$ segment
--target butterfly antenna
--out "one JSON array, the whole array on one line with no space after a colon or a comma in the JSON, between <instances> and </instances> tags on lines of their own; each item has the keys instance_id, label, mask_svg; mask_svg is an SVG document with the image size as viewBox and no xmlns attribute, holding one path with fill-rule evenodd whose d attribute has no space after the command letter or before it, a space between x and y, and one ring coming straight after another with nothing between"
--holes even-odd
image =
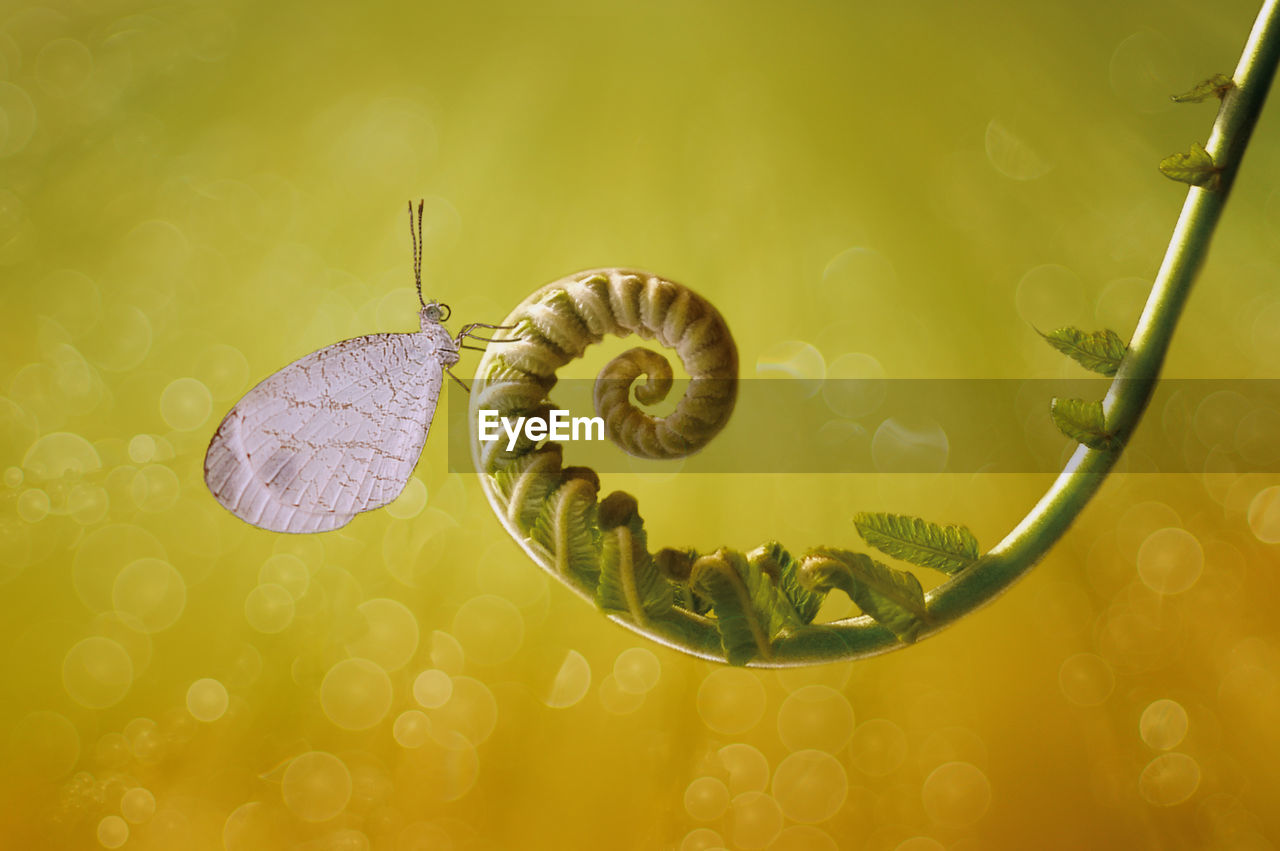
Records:
<instances>
[{"instance_id":1,"label":"butterfly antenna","mask_svg":"<svg viewBox=\"0 0 1280 851\"><path fill-rule=\"evenodd\" d=\"M412 200L408 202L409 214L409 226L413 250L415 285L420 303L425 309L426 305L422 295L421 274L421 265L423 250L422 228L423 202L421 199L418 206L417 227L415 234Z\"/></svg>"}]
</instances>

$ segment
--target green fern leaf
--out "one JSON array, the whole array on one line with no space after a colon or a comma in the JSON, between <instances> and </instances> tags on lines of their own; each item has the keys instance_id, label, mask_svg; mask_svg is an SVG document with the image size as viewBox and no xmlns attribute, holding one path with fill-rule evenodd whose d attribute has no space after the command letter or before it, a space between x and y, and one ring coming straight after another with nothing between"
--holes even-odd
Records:
<instances>
[{"instance_id":1,"label":"green fern leaf","mask_svg":"<svg viewBox=\"0 0 1280 851\"><path fill-rule=\"evenodd\" d=\"M939 525L919 518L883 513L858 513L853 520L859 533L868 544L893 557L921 566L952 574L964 569L979 558L979 544L967 527L960 525Z\"/></svg>"},{"instance_id":2,"label":"green fern leaf","mask_svg":"<svg viewBox=\"0 0 1280 851\"><path fill-rule=\"evenodd\" d=\"M600 543L596 520L596 489L599 484L590 478L571 475L543 504L531 529L531 537L551 554L557 570L562 576L571 573L591 578L598 574L600 567Z\"/></svg>"},{"instance_id":3,"label":"green fern leaf","mask_svg":"<svg viewBox=\"0 0 1280 851\"><path fill-rule=\"evenodd\" d=\"M697 614L705 614L711 610L711 601L693 591L689 584L692 566L699 556L697 552L690 548L683 549L663 548L653 555L655 563L659 571L671 584L673 588L675 606Z\"/></svg>"},{"instance_id":4,"label":"green fern leaf","mask_svg":"<svg viewBox=\"0 0 1280 851\"><path fill-rule=\"evenodd\" d=\"M768 575L750 564L741 554L724 549L695 563L690 583L695 592L710 599L726 657L731 664L741 665L758 656L768 657L773 638L783 630L800 625L794 610L777 589Z\"/></svg>"},{"instance_id":5,"label":"green fern leaf","mask_svg":"<svg viewBox=\"0 0 1280 851\"><path fill-rule=\"evenodd\" d=\"M1163 159L1159 164L1159 170L1167 177L1176 181L1213 190L1217 188L1220 178L1221 167L1217 166L1204 147L1197 142L1193 142L1188 153L1177 153Z\"/></svg>"},{"instance_id":6,"label":"green fern leaf","mask_svg":"<svg viewBox=\"0 0 1280 851\"><path fill-rule=\"evenodd\" d=\"M1188 91L1178 95L1174 95L1170 98L1177 103L1187 103L1202 102L1212 97L1222 99L1228 91L1234 88L1234 82L1230 76L1222 73L1218 73L1202 81Z\"/></svg>"},{"instance_id":7,"label":"green fern leaf","mask_svg":"<svg viewBox=\"0 0 1280 851\"><path fill-rule=\"evenodd\" d=\"M826 590L838 588L846 593L862 611L906 643L914 642L929 620L922 587L918 579L911 573L894 569L875 561L864 554L820 547L802 561L801 579L813 590Z\"/></svg>"},{"instance_id":8,"label":"green fern leaf","mask_svg":"<svg viewBox=\"0 0 1280 851\"><path fill-rule=\"evenodd\" d=\"M1051 405L1051 416L1056 426L1068 437L1090 448L1104 450L1117 448L1117 439L1106 430L1103 410L1101 401L1086 401L1075 399L1053 398Z\"/></svg>"},{"instance_id":9,"label":"green fern leaf","mask_svg":"<svg viewBox=\"0 0 1280 851\"><path fill-rule=\"evenodd\" d=\"M812 591L804 586L798 579L799 565L778 542L769 542L747 554L747 561L753 568L762 572L769 578L793 611L798 622L805 625L813 621L826 595Z\"/></svg>"},{"instance_id":10,"label":"green fern leaf","mask_svg":"<svg viewBox=\"0 0 1280 851\"><path fill-rule=\"evenodd\" d=\"M1041 336L1056 349L1074 359L1088 370L1107 376L1114 376L1127 349L1126 343L1115 332L1108 329L1092 332L1085 332L1073 327L1065 327Z\"/></svg>"},{"instance_id":11,"label":"green fern leaf","mask_svg":"<svg viewBox=\"0 0 1280 851\"><path fill-rule=\"evenodd\" d=\"M495 484L508 500L508 513L520 530L526 533L530 532L545 501L564 479L561 467L562 449L556 443L515 459L494 473Z\"/></svg>"},{"instance_id":12,"label":"green fern leaf","mask_svg":"<svg viewBox=\"0 0 1280 851\"><path fill-rule=\"evenodd\" d=\"M661 574L647 548L647 539L634 497L622 492L614 492L599 504L597 514L602 532L600 555L601 570L596 595L596 603L604 612L625 614L639 622L664 616L670 612L674 601L672 585Z\"/></svg>"}]
</instances>

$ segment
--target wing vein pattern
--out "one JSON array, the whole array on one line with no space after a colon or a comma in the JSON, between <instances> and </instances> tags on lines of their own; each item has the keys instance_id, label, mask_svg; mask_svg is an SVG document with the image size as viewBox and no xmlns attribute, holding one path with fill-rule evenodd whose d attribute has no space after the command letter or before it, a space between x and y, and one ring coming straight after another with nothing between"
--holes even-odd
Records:
<instances>
[{"instance_id":1,"label":"wing vein pattern","mask_svg":"<svg viewBox=\"0 0 1280 851\"><path fill-rule=\"evenodd\" d=\"M375 334L343 341L312 353L275 373L249 391L222 421L210 444L205 463L205 481L220 503L245 521L273 531L298 533L326 531L344 526L358 513L380 507L397 497L408 480L422 450L441 389L444 367L458 357L446 337L424 333Z\"/></svg>"}]
</instances>

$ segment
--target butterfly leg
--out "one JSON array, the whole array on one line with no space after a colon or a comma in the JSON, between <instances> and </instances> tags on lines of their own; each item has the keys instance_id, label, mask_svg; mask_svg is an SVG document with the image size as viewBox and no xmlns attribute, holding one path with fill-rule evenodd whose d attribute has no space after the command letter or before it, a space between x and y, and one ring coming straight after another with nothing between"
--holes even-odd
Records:
<instances>
[{"instance_id":1,"label":"butterfly leg","mask_svg":"<svg viewBox=\"0 0 1280 851\"><path fill-rule=\"evenodd\" d=\"M454 380L465 392L470 393L470 387L453 373L450 367L446 366L445 371L453 381Z\"/></svg>"},{"instance_id":2,"label":"butterfly leg","mask_svg":"<svg viewBox=\"0 0 1280 851\"><path fill-rule=\"evenodd\" d=\"M513 330L516 326L509 326L493 325L485 323L469 323L461 328L455 338L455 345L462 348L462 339L469 338L485 342L513 342L516 340L486 338L473 333L475 329L480 328L495 330Z\"/></svg>"}]
</instances>

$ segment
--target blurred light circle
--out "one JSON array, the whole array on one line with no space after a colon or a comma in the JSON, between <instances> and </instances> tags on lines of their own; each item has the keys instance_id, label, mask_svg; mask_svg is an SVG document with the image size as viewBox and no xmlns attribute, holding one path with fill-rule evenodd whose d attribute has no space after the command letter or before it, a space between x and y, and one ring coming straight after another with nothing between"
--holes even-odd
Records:
<instances>
[{"instance_id":1,"label":"blurred light circle","mask_svg":"<svg viewBox=\"0 0 1280 851\"><path fill-rule=\"evenodd\" d=\"M256 587L247 595L244 607L246 619L255 630L268 634L278 633L287 628L293 620L295 612L294 598L286 588L275 584L264 584Z\"/></svg>"},{"instance_id":2,"label":"blurred light circle","mask_svg":"<svg viewBox=\"0 0 1280 851\"><path fill-rule=\"evenodd\" d=\"M854 728L851 745L851 757L853 765L861 772L872 777L882 777L895 771L905 760L908 748L906 736L898 725L888 719L879 718L866 721Z\"/></svg>"},{"instance_id":3,"label":"blurred light circle","mask_svg":"<svg viewBox=\"0 0 1280 851\"><path fill-rule=\"evenodd\" d=\"M17 153L25 147L34 132L38 122L37 113L30 97L25 90L10 82L0 80L0 132L0 144L0 157L6 157Z\"/></svg>"},{"instance_id":4,"label":"blurred light circle","mask_svg":"<svg viewBox=\"0 0 1280 851\"><path fill-rule=\"evenodd\" d=\"M871 442L872 460L877 471L883 473L939 473L945 470L949 454L949 441L946 433L936 421L926 418L912 420L892 417L883 421L876 430Z\"/></svg>"},{"instance_id":5,"label":"blurred light circle","mask_svg":"<svg viewBox=\"0 0 1280 851\"><path fill-rule=\"evenodd\" d=\"M827 833L821 829L811 825L793 825L784 829L769 847L769 851L840 851L839 847L834 839Z\"/></svg>"},{"instance_id":6,"label":"blurred light circle","mask_svg":"<svg viewBox=\"0 0 1280 851\"><path fill-rule=\"evenodd\" d=\"M403 604L388 598L374 598L361 603L356 610L363 618L366 630L359 638L347 645L348 651L355 655L371 660L389 672L398 670L408 663L416 652L419 640L418 622L412 612Z\"/></svg>"},{"instance_id":7,"label":"blurred light circle","mask_svg":"<svg viewBox=\"0 0 1280 851\"><path fill-rule=\"evenodd\" d=\"M394 843L389 846L390 851L455 851L456 847L449 835L444 829L430 822L424 821L416 821L406 826L396 835Z\"/></svg>"},{"instance_id":8,"label":"blurred light circle","mask_svg":"<svg viewBox=\"0 0 1280 851\"><path fill-rule=\"evenodd\" d=\"M745 669L721 668L713 671L706 676L699 688L697 698L697 707L699 715L707 726L717 732L732 735L747 731L758 723L765 710L766 696L764 688L757 674Z\"/></svg>"},{"instance_id":9,"label":"blurred light circle","mask_svg":"<svg viewBox=\"0 0 1280 851\"><path fill-rule=\"evenodd\" d=\"M144 787L135 787L125 792L121 798L120 808L122 816L128 821L134 824L140 824L149 820L154 814L156 810L156 802L153 793Z\"/></svg>"},{"instance_id":10,"label":"blurred light circle","mask_svg":"<svg viewBox=\"0 0 1280 851\"><path fill-rule=\"evenodd\" d=\"M812 344L802 340L789 340L773 344L763 350L757 359L756 369L757 375L768 378L777 377L797 380L802 388L806 397L811 396L818 392L826 375L826 364L821 352Z\"/></svg>"},{"instance_id":11,"label":"blurred light circle","mask_svg":"<svg viewBox=\"0 0 1280 851\"><path fill-rule=\"evenodd\" d=\"M934 839L924 836L916 836L905 840L896 846L892 851L946 851L946 846Z\"/></svg>"},{"instance_id":12,"label":"blurred light circle","mask_svg":"<svg viewBox=\"0 0 1280 851\"><path fill-rule=\"evenodd\" d=\"M430 655L432 663L436 668L451 676L462 674L465 664L465 654L461 645L454 636L445 631L435 630L432 634L432 641Z\"/></svg>"},{"instance_id":13,"label":"blurred light circle","mask_svg":"<svg viewBox=\"0 0 1280 851\"><path fill-rule=\"evenodd\" d=\"M1032 268L1023 274L1016 287L1015 302L1018 315L1026 323L1045 332L1071 324L1080 324L1087 320L1090 314L1083 294L1085 289L1077 274L1069 268L1056 264L1043 264Z\"/></svg>"},{"instance_id":14,"label":"blurred light circle","mask_svg":"<svg viewBox=\"0 0 1280 851\"><path fill-rule=\"evenodd\" d=\"M259 569L258 580L260 584L272 584L284 587L295 601L305 594L310 584L310 572L305 562L296 555L289 553L277 553L267 558Z\"/></svg>"},{"instance_id":15,"label":"blurred light circle","mask_svg":"<svg viewBox=\"0 0 1280 851\"><path fill-rule=\"evenodd\" d=\"M1186 591L1199 579L1203 568L1204 558L1203 550L1199 542L1192 534L1181 528L1164 528L1151 533L1140 547L1137 562L1138 574L1146 586L1161 594L1176 594Z\"/></svg>"},{"instance_id":16,"label":"blurred light circle","mask_svg":"<svg viewBox=\"0 0 1280 851\"><path fill-rule=\"evenodd\" d=\"M407 520L418 516L426 506L428 497L428 490L419 478L411 477L399 495L383 509L391 516L401 520Z\"/></svg>"},{"instance_id":17,"label":"blurred light circle","mask_svg":"<svg viewBox=\"0 0 1280 851\"><path fill-rule=\"evenodd\" d=\"M219 719L226 713L229 703L229 696L225 686L218 679L202 678L192 683L187 692L186 703L188 710L193 717L202 722L210 723Z\"/></svg>"},{"instance_id":18,"label":"blurred light circle","mask_svg":"<svg viewBox=\"0 0 1280 851\"><path fill-rule=\"evenodd\" d=\"M105 518L109 509L110 498L104 488L83 484L72 486L66 497L66 513L82 526L94 526Z\"/></svg>"},{"instance_id":19,"label":"blurred light circle","mask_svg":"<svg viewBox=\"0 0 1280 851\"><path fill-rule=\"evenodd\" d=\"M294 833L292 819L286 810L255 800L241 805L231 812L224 822L221 837L225 851L273 851L293 845Z\"/></svg>"},{"instance_id":20,"label":"blurred light circle","mask_svg":"<svg viewBox=\"0 0 1280 851\"><path fill-rule=\"evenodd\" d=\"M844 804L848 791L848 781L844 767L831 755L822 751L810 749L795 751L780 762L775 772L772 787L773 796L785 816L796 822L807 823L818 823L833 817Z\"/></svg>"},{"instance_id":21,"label":"blurred light circle","mask_svg":"<svg viewBox=\"0 0 1280 851\"><path fill-rule=\"evenodd\" d=\"M378 724L388 713L392 700L392 686L387 673L372 661L360 658L351 658L335 663L324 676L320 689L320 700L326 716L339 727L350 730L365 730Z\"/></svg>"},{"instance_id":22,"label":"blurred light circle","mask_svg":"<svg viewBox=\"0 0 1280 851\"><path fill-rule=\"evenodd\" d=\"M589 689L591 681L591 669L584 656L575 650L568 650L549 690L545 703L551 708L567 708L580 702L585 696Z\"/></svg>"},{"instance_id":23,"label":"blurred light circle","mask_svg":"<svg viewBox=\"0 0 1280 851\"><path fill-rule=\"evenodd\" d=\"M139 717L131 720L123 727L123 734L134 757L145 764L153 765L159 762L164 754L164 742L156 722L149 718Z\"/></svg>"},{"instance_id":24,"label":"blurred light circle","mask_svg":"<svg viewBox=\"0 0 1280 851\"><path fill-rule=\"evenodd\" d=\"M1253 403L1242 394L1232 390L1222 390L1210 394L1204 398L1196 408L1193 418L1193 427L1196 437L1207 447L1216 447L1228 450L1236 449L1237 433L1241 422L1254 408Z\"/></svg>"},{"instance_id":25,"label":"blurred light circle","mask_svg":"<svg viewBox=\"0 0 1280 851\"><path fill-rule=\"evenodd\" d=\"M781 668L775 671L776 681L789 693L809 685L824 685L839 691L845 689L851 677L851 666L829 665L818 665L805 667Z\"/></svg>"},{"instance_id":26,"label":"blurred light circle","mask_svg":"<svg viewBox=\"0 0 1280 851\"><path fill-rule=\"evenodd\" d=\"M827 369L827 378L823 385L823 399L831 410L840 416L855 419L871 414L881 406L887 394L885 374L880 362L870 355L861 353L846 353L832 360Z\"/></svg>"},{"instance_id":27,"label":"blurred light circle","mask_svg":"<svg viewBox=\"0 0 1280 851\"><path fill-rule=\"evenodd\" d=\"M16 504L16 512L21 519L30 524L38 523L50 514L52 508L50 498L45 490L37 488L28 488L19 495Z\"/></svg>"},{"instance_id":28,"label":"blurred light circle","mask_svg":"<svg viewBox=\"0 0 1280 851\"><path fill-rule=\"evenodd\" d=\"M398 744L405 748L419 748L426 744L431 738L431 726L428 717L419 710L407 710L398 716L393 725L393 736Z\"/></svg>"},{"instance_id":29,"label":"blurred light circle","mask_svg":"<svg viewBox=\"0 0 1280 851\"><path fill-rule=\"evenodd\" d=\"M17 519L0 517L0 585L8 582L19 576L32 560L34 547L32 531Z\"/></svg>"},{"instance_id":30,"label":"blurred light circle","mask_svg":"<svg viewBox=\"0 0 1280 851\"><path fill-rule=\"evenodd\" d=\"M1258 540L1270 544L1280 543L1280 486L1271 486L1259 491L1249 504L1247 515L1250 529Z\"/></svg>"},{"instance_id":31,"label":"blurred light circle","mask_svg":"<svg viewBox=\"0 0 1280 851\"><path fill-rule=\"evenodd\" d=\"M1188 731L1188 715L1180 703L1169 699L1160 699L1149 704L1143 712L1139 724L1141 738L1146 744L1156 750L1170 750L1180 744Z\"/></svg>"},{"instance_id":32,"label":"blurred light circle","mask_svg":"<svg viewBox=\"0 0 1280 851\"><path fill-rule=\"evenodd\" d=\"M828 686L810 685L792 692L783 702L778 711L777 721L779 737L788 749L794 751L812 749L835 753L849 743L854 731L854 713L846 697Z\"/></svg>"},{"instance_id":33,"label":"blurred light circle","mask_svg":"<svg viewBox=\"0 0 1280 851\"><path fill-rule=\"evenodd\" d=\"M470 677L460 676L453 678L450 696L444 704L427 712L432 724L432 735L435 740L446 747L457 747L458 738L476 747L488 739L496 726L498 715L497 703L490 689L483 682Z\"/></svg>"},{"instance_id":34,"label":"blurred light circle","mask_svg":"<svg viewBox=\"0 0 1280 851\"><path fill-rule=\"evenodd\" d=\"M597 697L605 710L616 715L625 715L636 711L643 705L645 695L623 690L619 685L615 676L611 672L601 680L597 690Z\"/></svg>"},{"instance_id":35,"label":"blurred light circle","mask_svg":"<svg viewBox=\"0 0 1280 851\"><path fill-rule=\"evenodd\" d=\"M1183 65L1173 45L1167 37L1151 29L1144 29L1133 33L1118 43L1112 54L1109 66L1109 76L1112 89L1128 107L1140 113L1157 113L1171 108L1170 93L1179 91L1185 88L1181 72Z\"/></svg>"},{"instance_id":36,"label":"blurred light circle","mask_svg":"<svg viewBox=\"0 0 1280 851\"><path fill-rule=\"evenodd\" d=\"M164 464L149 464L137 471L130 483L130 495L137 507L146 513L157 513L168 510L176 503L181 489L179 480L175 472Z\"/></svg>"},{"instance_id":37,"label":"blurred light circle","mask_svg":"<svg viewBox=\"0 0 1280 851\"><path fill-rule=\"evenodd\" d=\"M1269 408L1255 408L1244 415L1237 425L1235 436L1235 445L1240 455L1247 464L1260 468L1272 467L1280 457L1280 412Z\"/></svg>"},{"instance_id":38,"label":"blurred light circle","mask_svg":"<svg viewBox=\"0 0 1280 851\"><path fill-rule=\"evenodd\" d=\"M480 768L476 747L453 731L444 736L432 726L432 741L417 749L407 749L402 753L401 764L403 771L400 781L411 787L418 798L439 801L453 801L462 798L475 786Z\"/></svg>"},{"instance_id":39,"label":"blurred light circle","mask_svg":"<svg viewBox=\"0 0 1280 851\"><path fill-rule=\"evenodd\" d=\"M169 383L161 394L160 407L162 418L172 428L178 431L191 431L204 425L212 411L212 397L207 387L197 379L185 377L176 379Z\"/></svg>"},{"instance_id":40,"label":"blurred light circle","mask_svg":"<svg viewBox=\"0 0 1280 851\"><path fill-rule=\"evenodd\" d=\"M1173 806L1188 800L1198 788L1201 778L1200 767L1195 759L1182 753L1174 752L1159 755L1149 762L1139 777L1139 789L1142 796L1148 803L1158 806Z\"/></svg>"},{"instance_id":41,"label":"blurred light circle","mask_svg":"<svg viewBox=\"0 0 1280 851\"><path fill-rule=\"evenodd\" d=\"M1081 653L1072 656L1065 660L1059 670L1059 685L1063 694L1070 702L1080 706L1099 706L1110 696L1115 684L1115 678L1111 666L1102 658L1094 654Z\"/></svg>"},{"instance_id":42,"label":"blurred light circle","mask_svg":"<svg viewBox=\"0 0 1280 851\"><path fill-rule=\"evenodd\" d=\"M438 669L429 669L422 672L415 678L412 689L415 700L422 706L428 708L437 708L444 705L451 697L453 685L452 680L449 675Z\"/></svg>"},{"instance_id":43,"label":"blurred light circle","mask_svg":"<svg viewBox=\"0 0 1280 851\"><path fill-rule=\"evenodd\" d=\"M129 827L123 818L115 815L107 815L100 820L97 827L97 836L99 844L108 849L117 849L124 845L129 837Z\"/></svg>"},{"instance_id":44,"label":"blurred light circle","mask_svg":"<svg viewBox=\"0 0 1280 851\"><path fill-rule=\"evenodd\" d=\"M69 432L55 432L41 437L28 448L22 459L22 467L34 480L51 481L70 476L80 476L102 470L102 461L95 447L81 435Z\"/></svg>"},{"instance_id":45,"label":"blurred light circle","mask_svg":"<svg viewBox=\"0 0 1280 851\"><path fill-rule=\"evenodd\" d=\"M925 781L922 790L922 800L927 814L934 822L949 827L959 828L968 827L984 815L990 803L991 795L990 784L985 774L974 765L964 762L948 762L936 768Z\"/></svg>"},{"instance_id":46,"label":"blurred light circle","mask_svg":"<svg viewBox=\"0 0 1280 851\"><path fill-rule=\"evenodd\" d=\"M1033 147L1000 120L993 118L987 124L984 142L988 161L997 172L1006 177L1020 181L1034 180L1048 173L1053 167Z\"/></svg>"},{"instance_id":47,"label":"blurred light circle","mask_svg":"<svg viewBox=\"0 0 1280 851\"><path fill-rule=\"evenodd\" d=\"M649 649L636 647L622 651L614 662L613 673L620 689L636 694L646 694L656 686L661 673L661 666L657 657Z\"/></svg>"},{"instance_id":48,"label":"blurred light circle","mask_svg":"<svg viewBox=\"0 0 1280 851\"><path fill-rule=\"evenodd\" d=\"M326 821L339 815L346 807L352 795L352 779L346 764L333 754L319 751L311 751L296 757L285 769L281 782L281 791L286 806L294 815L305 821L315 822Z\"/></svg>"},{"instance_id":49,"label":"blurred light circle","mask_svg":"<svg viewBox=\"0 0 1280 851\"><path fill-rule=\"evenodd\" d=\"M1149 535L1160 529L1168 527L1178 527L1182 525L1179 515L1169 506L1162 502L1153 500L1139 503L1128 508L1121 516L1116 526L1116 540L1121 558L1126 561L1136 562L1139 550Z\"/></svg>"},{"instance_id":50,"label":"blurred light circle","mask_svg":"<svg viewBox=\"0 0 1280 851\"><path fill-rule=\"evenodd\" d=\"M781 832L783 825L783 814L775 800L770 796L761 792L746 792L735 797L731 803L732 839L735 847L747 851L754 851L767 848Z\"/></svg>"},{"instance_id":51,"label":"blurred light circle","mask_svg":"<svg viewBox=\"0 0 1280 851\"><path fill-rule=\"evenodd\" d=\"M58 38L47 42L36 56L35 71L40 84L49 94L60 97L72 95L80 91L88 80L93 68L93 56L84 44L72 38Z\"/></svg>"},{"instance_id":52,"label":"blurred light circle","mask_svg":"<svg viewBox=\"0 0 1280 851\"><path fill-rule=\"evenodd\" d=\"M113 585L112 602L116 610L134 616L143 629L150 633L162 631L177 622L185 608L187 593L186 584L181 574L169 562L156 558L141 558L127 565L117 576Z\"/></svg>"},{"instance_id":53,"label":"blurred light circle","mask_svg":"<svg viewBox=\"0 0 1280 851\"><path fill-rule=\"evenodd\" d=\"M824 267L822 282L824 290L862 294L874 294L897 289L898 281L893 264L884 254L872 248L864 246L853 246L834 256Z\"/></svg>"},{"instance_id":54,"label":"blurred light circle","mask_svg":"<svg viewBox=\"0 0 1280 851\"><path fill-rule=\"evenodd\" d=\"M520 649L524 636L524 621L519 609L511 602L495 595L482 595L473 598L462 605L455 616L452 631L468 657L483 665L497 665L510 659Z\"/></svg>"},{"instance_id":55,"label":"blurred light circle","mask_svg":"<svg viewBox=\"0 0 1280 851\"><path fill-rule=\"evenodd\" d=\"M727 809L730 803L730 792L723 782L713 777L705 776L696 779L689 784L684 795L684 804L686 812L694 819L700 821L711 821L720 817Z\"/></svg>"},{"instance_id":56,"label":"blurred light circle","mask_svg":"<svg viewBox=\"0 0 1280 851\"><path fill-rule=\"evenodd\" d=\"M1256 362L1265 363L1274 363L1280 360L1280 299L1269 304L1252 314L1253 319L1250 337Z\"/></svg>"},{"instance_id":57,"label":"blurred light circle","mask_svg":"<svg viewBox=\"0 0 1280 851\"><path fill-rule=\"evenodd\" d=\"M1131 328L1135 325L1152 284L1151 280L1135 277L1122 277L1109 282L1098 296L1094 308L1094 319L1097 327L1114 328Z\"/></svg>"},{"instance_id":58,"label":"blurred light circle","mask_svg":"<svg viewBox=\"0 0 1280 851\"><path fill-rule=\"evenodd\" d=\"M199 357L193 370L194 377L201 381L209 390L213 399L220 401L233 401L241 395L250 377L250 367L243 353L234 347L226 344L214 344L205 349Z\"/></svg>"},{"instance_id":59,"label":"blurred light circle","mask_svg":"<svg viewBox=\"0 0 1280 851\"><path fill-rule=\"evenodd\" d=\"M94 636L80 641L69 650L64 658L62 668L62 681L65 689L72 699L84 706L95 709L102 709L115 705L126 695L132 684L134 673L130 656L120 644L104 637Z\"/></svg>"},{"instance_id":60,"label":"blurred light circle","mask_svg":"<svg viewBox=\"0 0 1280 851\"><path fill-rule=\"evenodd\" d=\"M132 758L131 750L128 742L121 733L107 733L100 737L94 748L94 756L97 763L107 768L120 769Z\"/></svg>"},{"instance_id":61,"label":"blurred light circle","mask_svg":"<svg viewBox=\"0 0 1280 851\"><path fill-rule=\"evenodd\" d=\"M728 787L731 794L736 795L749 791L764 791L768 784L770 772L769 762L762 752L754 746L744 743L734 743L721 748L716 754L728 774Z\"/></svg>"},{"instance_id":62,"label":"blurred light circle","mask_svg":"<svg viewBox=\"0 0 1280 851\"><path fill-rule=\"evenodd\" d=\"M679 851L713 851L724 848L724 841L717 832L708 828L696 828L684 836L679 847Z\"/></svg>"}]
</instances>

